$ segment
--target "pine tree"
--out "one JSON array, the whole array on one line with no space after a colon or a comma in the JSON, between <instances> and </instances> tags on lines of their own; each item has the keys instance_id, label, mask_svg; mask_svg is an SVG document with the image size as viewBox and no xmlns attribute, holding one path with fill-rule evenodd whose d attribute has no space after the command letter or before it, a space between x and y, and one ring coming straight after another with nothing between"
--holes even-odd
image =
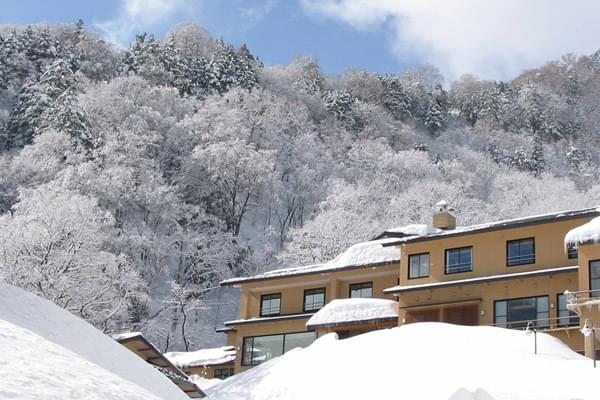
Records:
<instances>
[{"instance_id":1,"label":"pine tree","mask_svg":"<svg viewBox=\"0 0 600 400\"><path fill-rule=\"evenodd\" d=\"M383 105L387 108L395 119L403 121L411 117L412 117L411 110L411 100L409 94L404 90L401 78L395 75L386 75L380 78L384 88L382 100Z\"/></svg>"},{"instance_id":2,"label":"pine tree","mask_svg":"<svg viewBox=\"0 0 600 400\"><path fill-rule=\"evenodd\" d=\"M217 46L215 51L207 66L207 74L208 86L211 92L215 92L221 94L225 92L233 86L237 84L236 67L237 60L236 54L232 46L221 40L217 42Z\"/></svg>"},{"instance_id":3,"label":"pine tree","mask_svg":"<svg viewBox=\"0 0 600 400\"><path fill-rule=\"evenodd\" d=\"M431 99L426 106L424 114L422 118L422 122L426 129L432 134L436 134L441 130L445 129L446 125L445 118L442 108L440 106L435 100Z\"/></svg>"},{"instance_id":4,"label":"pine tree","mask_svg":"<svg viewBox=\"0 0 600 400\"><path fill-rule=\"evenodd\" d=\"M545 168L545 163L543 151L543 146L542 139L539 133L533 134L533 145L532 154L529 163L529 168L534 174L537 178L541 175Z\"/></svg>"},{"instance_id":5,"label":"pine tree","mask_svg":"<svg viewBox=\"0 0 600 400\"><path fill-rule=\"evenodd\" d=\"M171 36L170 38L163 46L160 53L160 61L165 70L170 74L170 80L169 84L177 88L181 94L188 94L191 92L192 82L189 67L181 56L175 44L174 38Z\"/></svg>"},{"instance_id":6,"label":"pine tree","mask_svg":"<svg viewBox=\"0 0 600 400\"><path fill-rule=\"evenodd\" d=\"M237 54L236 71L236 77L237 85L245 89L250 90L258 86L258 78L255 69L256 61L244 43L240 48Z\"/></svg>"}]
</instances>

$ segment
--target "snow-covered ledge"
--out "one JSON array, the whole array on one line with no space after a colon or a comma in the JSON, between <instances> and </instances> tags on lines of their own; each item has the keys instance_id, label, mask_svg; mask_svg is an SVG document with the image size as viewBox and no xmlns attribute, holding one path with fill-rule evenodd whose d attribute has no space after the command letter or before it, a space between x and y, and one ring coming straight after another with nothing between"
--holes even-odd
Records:
<instances>
[{"instance_id":1,"label":"snow-covered ledge","mask_svg":"<svg viewBox=\"0 0 600 400\"><path fill-rule=\"evenodd\" d=\"M564 242L565 248L573 247L577 248L579 245L594 244L600 243L600 217L596 217L591 220L587 223L577 227L569 231L564 238Z\"/></svg>"},{"instance_id":2,"label":"snow-covered ledge","mask_svg":"<svg viewBox=\"0 0 600 400\"><path fill-rule=\"evenodd\" d=\"M331 301L309 319L306 324L308 329L312 329L350 324L376 323L377 322L398 319L398 302L391 300L367 298L351 298L349 299L336 299Z\"/></svg>"}]
</instances>

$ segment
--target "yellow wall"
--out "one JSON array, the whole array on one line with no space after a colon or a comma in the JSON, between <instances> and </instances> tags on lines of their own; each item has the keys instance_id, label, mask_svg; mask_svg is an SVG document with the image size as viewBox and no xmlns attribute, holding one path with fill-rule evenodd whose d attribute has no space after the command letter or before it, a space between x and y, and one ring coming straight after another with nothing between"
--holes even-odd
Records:
<instances>
[{"instance_id":1,"label":"yellow wall","mask_svg":"<svg viewBox=\"0 0 600 400\"><path fill-rule=\"evenodd\" d=\"M578 249L579 261L579 290L583 291L586 290L590 290L590 284L589 265L590 261L600 260L600 245L594 244L590 244L586 245L580 245Z\"/></svg>"},{"instance_id":2,"label":"yellow wall","mask_svg":"<svg viewBox=\"0 0 600 400\"><path fill-rule=\"evenodd\" d=\"M564 237L570 229L588 222L590 218L575 219L518 228L505 229L493 231L405 244L400 246L401 251L400 284L404 286L426 283L448 281L483 276L530 271L539 269L556 267L577 265L577 260L568 259L563 243ZM535 264L507 267L506 262L506 248L508 240L522 239L535 237ZM473 246L472 255L473 271L445 275L445 250L455 248ZM425 253L430 252L430 276L426 278L408 279L408 257L412 254Z\"/></svg>"}]
</instances>

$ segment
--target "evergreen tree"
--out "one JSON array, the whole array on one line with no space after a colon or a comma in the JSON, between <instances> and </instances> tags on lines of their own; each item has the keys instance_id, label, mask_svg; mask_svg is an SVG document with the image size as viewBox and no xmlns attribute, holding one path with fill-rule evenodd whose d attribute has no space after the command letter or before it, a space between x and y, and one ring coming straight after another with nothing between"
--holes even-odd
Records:
<instances>
[{"instance_id":1,"label":"evergreen tree","mask_svg":"<svg viewBox=\"0 0 600 400\"><path fill-rule=\"evenodd\" d=\"M386 75L380 78L384 88L382 101L383 105L387 108L395 119L403 121L411 117L412 117L411 110L411 100L409 94L404 90L401 78L395 75Z\"/></svg>"},{"instance_id":2,"label":"evergreen tree","mask_svg":"<svg viewBox=\"0 0 600 400\"><path fill-rule=\"evenodd\" d=\"M237 58L236 77L237 85L245 89L250 90L258 86L258 80L255 68L257 62L244 43L238 51Z\"/></svg>"},{"instance_id":3,"label":"evergreen tree","mask_svg":"<svg viewBox=\"0 0 600 400\"><path fill-rule=\"evenodd\" d=\"M530 163L524 148L522 146L518 146L515 150L510 162L510 165L516 168L520 171L525 171L529 169Z\"/></svg>"},{"instance_id":4,"label":"evergreen tree","mask_svg":"<svg viewBox=\"0 0 600 400\"><path fill-rule=\"evenodd\" d=\"M440 131L445 129L446 125L445 116L441 107L435 100L431 99L428 103L425 109L425 112L422 118L422 122L426 129L432 134L436 134Z\"/></svg>"},{"instance_id":5,"label":"evergreen tree","mask_svg":"<svg viewBox=\"0 0 600 400\"><path fill-rule=\"evenodd\" d=\"M543 145L541 137L539 133L533 134L533 146L531 158L529 162L529 169L533 172L536 177L539 177L545 168L545 163L543 151Z\"/></svg>"},{"instance_id":6,"label":"evergreen tree","mask_svg":"<svg viewBox=\"0 0 600 400\"><path fill-rule=\"evenodd\" d=\"M215 52L207 65L207 78L209 90L217 93L222 94L237 84L237 73L236 69L237 59L233 46L227 44L221 39L217 44Z\"/></svg>"}]
</instances>

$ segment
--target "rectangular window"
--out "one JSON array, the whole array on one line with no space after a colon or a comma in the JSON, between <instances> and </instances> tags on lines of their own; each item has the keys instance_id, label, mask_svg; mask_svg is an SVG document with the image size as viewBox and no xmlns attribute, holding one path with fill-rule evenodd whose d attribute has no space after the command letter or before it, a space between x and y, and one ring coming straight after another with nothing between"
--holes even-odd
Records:
<instances>
[{"instance_id":1,"label":"rectangular window","mask_svg":"<svg viewBox=\"0 0 600 400\"><path fill-rule=\"evenodd\" d=\"M372 286L372 282L367 282L363 283L359 283L350 285L350 289L349 298L371 298L373 293Z\"/></svg>"},{"instance_id":2,"label":"rectangular window","mask_svg":"<svg viewBox=\"0 0 600 400\"><path fill-rule=\"evenodd\" d=\"M304 299L303 308L304 312L316 311L320 309L324 306L325 302L325 288L318 288L316 289L308 289L304 291Z\"/></svg>"},{"instance_id":3,"label":"rectangular window","mask_svg":"<svg viewBox=\"0 0 600 400\"><path fill-rule=\"evenodd\" d=\"M242 365L246 366L253 365L258 365L273 358L277 357L297 347L305 347L309 345L315 340L316 336L315 332L300 332L284 334L250 337L243 338Z\"/></svg>"},{"instance_id":4,"label":"rectangular window","mask_svg":"<svg viewBox=\"0 0 600 400\"><path fill-rule=\"evenodd\" d=\"M538 327L543 327L548 326L549 310L549 305L548 296L540 296L536 297L495 301L494 308L494 321L497 326L509 328L522 328L526 327L528 322L533 322Z\"/></svg>"},{"instance_id":5,"label":"rectangular window","mask_svg":"<svg viewBox=\"0 0 600 400\"><path fill-rule=\"evenodd\" d=\"M408 279L421 278L429 276L429 253L424 253L420 254L409 255L409 272Z\"/></svg>"},{"instance_id":6,"label":"rectangular window","mask_svg":"<svg viewBox=\"0 0 600 400\"><path fill-rule=\"evenodd\" d=\"M448 274L459 273L464 272L468 272L472 271L472 247L462 247L464 248L447 249L445 253L446 254L445 261L445 273Z\"/></svg>"},{"instance_id":7,"label":"rectangular window","mask_svg":"<svg viewBox=\"0 0 600 400\"><path fill-rule=\"evenodd\" d=\"M535 264L535 243L534 238L526 238L528 239L523 239L507 241L507 266L513 266L529 264Z\"/></svg>"},{"instance_id":8,"label":"rectangular window","mask_svg":"<svg viewBox=\"0 0 600 400\"><path fill-rule=\"evenodd\" d=\"M222 380L234 375L234 368L216 368L214 371L214 378L218 379L222 379Z\"/></svg>"},{"instance_id":9,"label":"rectangular window","mask_svg":"<svg viewBox=\"0 0 600 400\"><path fill-rule=\"evenodd\" d=\"M562 293L557 295L557 304L558 326L566 326L579 325L579 318L576 313L570 311L567 307L567 296Z\"/></svg>"},{"instance_id":10,"label":"rectangular window","mask_svg":"<svg viewBox=\"0 0 600 400\"><path fill-rule=\"evenodd\" d=\"M568 252L568 259L577 259L578 257L578 251L577 247L571 244L572 245L568 245L567 254Z\"/></svg>"},{"instance_id":11,"label":"rectangular window","mask_svg":"<svg viewBox=\"0 0 600 400\"><path fill-rule=\"evenodd\" d=\"M281 293L272 294L262 295L261 298L260 316L272 316L279 315L281 310Z\"/></svg>"},{"instance_id":12,"label":"rectangular window","mask_svg":"<svg viewBox=\"0 0 600 400\"><path fill-rule=\"evenodd\" d=\"M600 297L600 260L593 260L595 261L590 261L589 265L590 285L590 290L592 291L590 295L593 297Z\"/></svg>"}]
</instances>

